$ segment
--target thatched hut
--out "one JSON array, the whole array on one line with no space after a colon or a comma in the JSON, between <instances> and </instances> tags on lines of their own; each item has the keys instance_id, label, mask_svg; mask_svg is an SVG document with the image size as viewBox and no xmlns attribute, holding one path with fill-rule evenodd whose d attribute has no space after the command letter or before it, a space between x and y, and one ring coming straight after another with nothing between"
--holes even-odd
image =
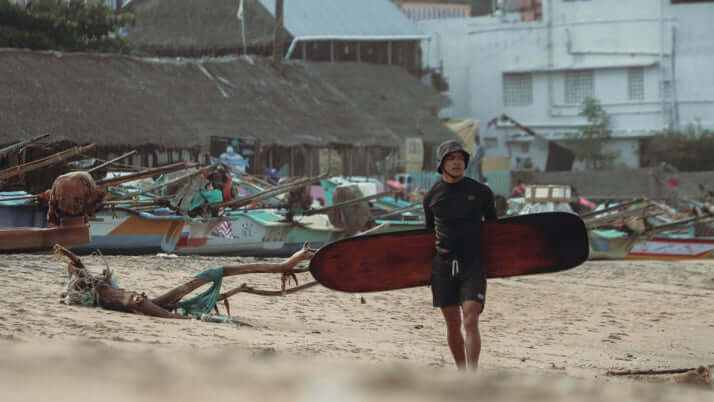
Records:
<instances>
[{"instance_id":1,"label":"thatched hut","mask_svg":"<svg viewBox=\"0 0 714 402\"><path fill-rule=\"evenodd\" d=\"M313 175L325 170L325 149L338 150L340 173L354 175L391 174L403 164L406 139L423 139L426 166L433 165L433 145L455 135L438 121L437 112L450 101L417 78L420 35L413 23L387 1L307 0L286 3L285 25L277 45L293 56L279 64L256 55L272 53L275 6L273 0L245 0L240 20L236 15L240 2L232 0L133 0L125 9L137 17L128 30L130 39L153 58L0 49L0 82L6 90L0 93L0 146L44 132L52 133L52 140L98 144L93 152L103 160L135 148L140 151L132 162L137 165L150 166L186 159L204 161L209 153L216 157L230 144L239 144L250 155L252 172L262 173L265 167L285 168L290 175Z\"/></svg>"},{"instance_id":2,"label":"thatched hut","mask_svg":"<svg viewBox=\"0 0 714 402\"><path fill-rule=\"evenodd\" d=\"M344 61L399 65L415 75L421 72L421 41L428 38L395 5L385 0L301 0L284 2L284 24L277 43L282 54L289 58L307 61ZM192 57L209 55L246 54L270 55L274 46L275 0L244 0L241 18L237 16L240 2L233 0L213 0L209 2L190 0L134 0L124 9L135 15L135 21L128 29L129 38L144 51L152 55Z\"/></svg>"},{"instance_id":3,"label":"thatched hut","mask_svg":"<svg viewBox=\"0 0 714 402\"><path fill-rule=\"evenodd\" d=\"M190 0L133 0L122 10L134 14L134 21L128 28L129 38L145 52L153 55L190 57L199 56L218 56L230 54L270 54L273 42L274 17L256 0L244 0L242 21L236 18L240 1L230 0L213 0L209 2ZM283 28L281 37L288 43L290 34Z\"/></svg>"},{"instance_id":4,"label":"thatched hut","mask_svg":"<svg viewBox=\"0 0 714 402\"><path fill-rule=\"evenodd\" d=\"M202 160L216 138L247 138L255 140L258 152L251 165L260 173L263 167L288 165L290 173L296 175L316 174L319 170L316 154L319 148L394 150L402 144L405 136L418 133L419 126L426 135L448 136L452 133L435 130L435 116L427 117L445 98L395 67L366 65L335 65L313 66L299 62L284 63L277 67L263 58L231 57L204 59L149 59L115 55L69 54L2 49L0 53L0 83L5 90L0 93L0 146L49 131L53 141L68 140L78 144L96 143L95 155L105 160L133 148L141 151L133 162L147 167L184 159ZM351 166L350 174L374 174L369 159L359 157L360 162ZM351 69L353 74L341 76Z\"/></svg>"}]
</instances>

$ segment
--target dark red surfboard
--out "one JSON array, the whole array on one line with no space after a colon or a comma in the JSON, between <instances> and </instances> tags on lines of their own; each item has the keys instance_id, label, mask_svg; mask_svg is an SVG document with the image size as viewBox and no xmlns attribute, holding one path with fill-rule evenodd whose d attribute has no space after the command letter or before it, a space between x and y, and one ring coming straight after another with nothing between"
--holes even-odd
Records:
<instances>
[{"instance_id":1,"label":"dark red surfboard","mask_svg":"<svg viewBox=\"0 0 714 402\"><path fill-rule=\"evenodd\" d=\"M322 247L311 260L310 271L317 281L328 288L349 292L366 292L391 290L426 285L430 276L431 265L434 254L434 234L421 230L406 231L353 237L337 241ZM509 217L485 223L482 228L481 244L473 244L480 249L487 277L492 278L558 272L578 266L588 258L589 246L585 225L577 215L563 212L551 212Z\"/></svg>"}]
</instances>

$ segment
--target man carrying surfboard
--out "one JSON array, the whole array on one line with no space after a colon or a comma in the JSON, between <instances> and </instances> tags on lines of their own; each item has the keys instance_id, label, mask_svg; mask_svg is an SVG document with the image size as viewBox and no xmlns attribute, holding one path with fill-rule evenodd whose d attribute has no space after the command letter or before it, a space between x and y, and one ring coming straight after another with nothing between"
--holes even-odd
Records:
<instances>
[{"instance_id":1,"label":"man carrying surfboard","mask_svg":"<svg viewBox=\"0 0 714 402\"><path fill-rule=\"evenodd\" d=\"M479 317L484 307L486 291L486 278L478 247L474 246L480 243L481 225L484 220L493 220L497 219L493 194L491 188L463 175L468 166L469 154L459 142L450 140L441 144L438 149L437 171L443 178L435 184L424 197L424 205L426 229L435 232L435 243L436 253L432 263L431 277L430 281L433 298L433 305L441 309L447 328L447 340L458 369L477 368L481 347L481 342L478 324ZM465 339L462 333L462 323L465 334Z\"/></svg>"}]
</instances>

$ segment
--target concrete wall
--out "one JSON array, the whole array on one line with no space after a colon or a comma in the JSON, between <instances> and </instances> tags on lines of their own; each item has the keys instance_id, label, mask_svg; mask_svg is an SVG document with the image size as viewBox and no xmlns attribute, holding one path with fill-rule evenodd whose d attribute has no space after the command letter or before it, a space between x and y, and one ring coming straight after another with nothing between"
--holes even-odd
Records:
<instances>
[{"instance_id":1,"label":"concrete wall","mask_svg":"<svg viewBox=\"0 0 714 402\"><path fill-rule=\"evenodd\" d=\"M522 180L527 184L563 184L574 186L579 194L587 198L598 199L629 199L643 197L651 199L667 199L672 198L678 194L684 198L698 199L706 195L699 188L700 183L709 191L714 190L714 171L704 172L683 172L679 174L679 185L673 189L664 184L658 184L656 180L657 172L652 168L605 170L581 172L562 172L544 173L516 172L512 173L514 183Z\"/></svg>"}]
</instances>

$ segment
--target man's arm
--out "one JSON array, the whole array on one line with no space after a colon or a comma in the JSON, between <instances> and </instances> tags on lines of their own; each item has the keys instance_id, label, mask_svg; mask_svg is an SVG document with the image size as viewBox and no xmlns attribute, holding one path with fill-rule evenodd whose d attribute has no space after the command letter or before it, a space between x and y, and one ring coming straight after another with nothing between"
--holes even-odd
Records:
<instances>
[{"instance_id":1,"label":"man's arm","mask_svg":"<svg viewBox=\"0 0 714 402\"><path fill-rule=\"evenodd\" d=\"M497 220L497 215L495 205L495 200L494 195L492 190L489 189L487 190L488 194L485 207L484 208L484 218L486 221L493 220Z\"/></svg>"},{"instance_id":2,"label":"man's arm","mask_svg":"<svg viewBox=\"0 0 714 402\"><path fill-rule=\"evenodd\" d=\"M429 201L430 197L426 196L428 197L424 197L423 206L424 207L425 225L426 230L433 232L434 230L434 217L429 206Z\"/></svg>"}]
</instances>

